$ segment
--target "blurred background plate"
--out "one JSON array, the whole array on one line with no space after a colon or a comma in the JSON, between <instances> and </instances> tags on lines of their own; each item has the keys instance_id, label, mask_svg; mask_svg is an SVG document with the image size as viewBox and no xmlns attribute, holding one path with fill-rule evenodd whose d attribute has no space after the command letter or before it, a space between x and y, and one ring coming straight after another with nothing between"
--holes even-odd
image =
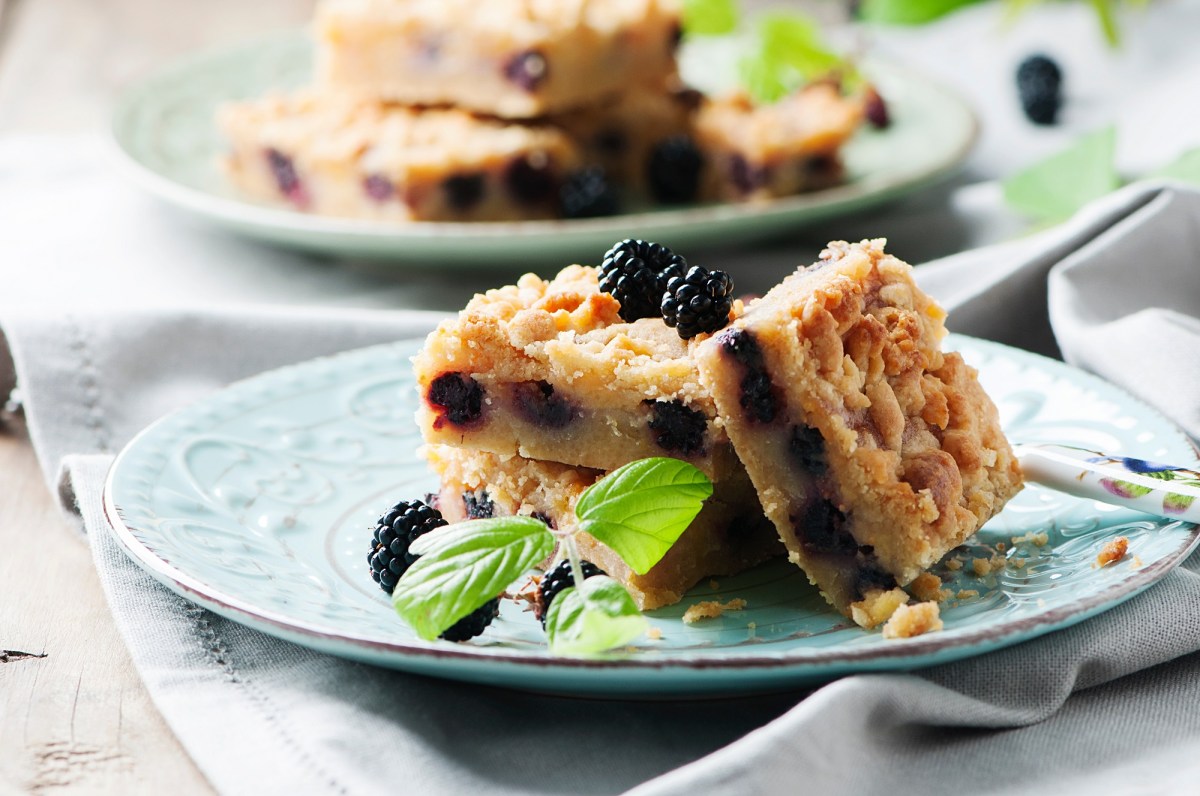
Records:
<instances>
[{"instance_id":1,"label":"blurred background plate","mask_svg":"<svg viewBox=\"0 0 1200 796\"><path fill-rule=\"evenodd\" d=\"M888 102L893 122L885 131L864 128L845 149L848 177L845 185L817 192L765 202L698 206L582 220L558 221L448 223L444 222L386 223L326 218L252 204L237 197L225 182L216 164L224 145L213 119L220 103L298 87L310 81L313 49L304 33L287 32L238 47L187 59L128 90L115 109L112 132L123 160L140 184L174 205L237 232L272 243L334 255L389 258L399 261L470 263L574 259L581 252L603 251L616 239L632 236L669 242L676 247L735 244L767 238L844 213L860 210L906 194L946 175L963 161L978 136L975 116L961 98L911 72L889 64L868 64L866 70ZM693 49L684 54L684 73L693 78L689 65L704 63L708 72L721 71L729 61L726 52ZM720 75L697 75L702 86L720 81Z\"/></svg>"}]
</instances>

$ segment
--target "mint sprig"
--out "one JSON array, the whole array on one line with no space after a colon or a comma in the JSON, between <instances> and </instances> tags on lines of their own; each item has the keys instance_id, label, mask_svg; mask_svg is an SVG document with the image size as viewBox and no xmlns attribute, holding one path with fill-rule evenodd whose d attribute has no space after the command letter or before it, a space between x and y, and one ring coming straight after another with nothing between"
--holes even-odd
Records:
<instances>
[{"instance_id":1,"label":"mint sprig","mask_svg":"<svg viewBox=\"0 0 1200 796\"><path fill-rule=\"evenodd\" d=\"M393 604L398 614L425 640L433 640L460 619L494 598L524 573L550 555L554 547L554 536L543 522L529 517L507 517L467 521L443 527L419 537L410 547L411 552L420 556L400 579L393 592Z\"/></svg>"},{"instance_id":2,"label":"mint sprig","mask_svg":"<svg viewBox=\"0 0 1200 796\"><path fill-rule=\"evenodd\" d=\"M1003 194L1006 202L1020 213L1047 223L1062 221L1089 202L1107 194L1121 185L1114 163L1115 145L1115 128L1110 126L1084 136L1068 148L1009 177L1003 183Z\"/></svg>"},{"instance_id":3,"label":"mint sprig","mask_svg":"<svg viewBox=\"0 0 1200 796\"><path fill-rule=\"evenodd\" d=\"M745 89L756 102L773 103L807 82L830 74L855 84L860 78L858 70L852 62L838 54L824 40L819 26L812 18L797 12L775 11L762 15L757 24L755 49L740 59L738 66L740 80Z\"/></svg>"},{"instance_id":4,"label":"mint sprig","mask_svg":"<svg viewBox=\"0 0 1200 796\"><path fill-rule=\"evenodd\" d=\"M624 586L607 576L597 575L559 593L551 604L546 625L551 653L563 655L597 653L627 644L644 633L648 623Z\"/></svg>"},{"instance_id":5,"label":"mint sprig","mask_svg":"<svg viewBox=\"0 0 1200 796\"><path fill-rule=\"evenodd\" d=\"M712 492L712 484L702 472L692 465L679 460L659 457L635 461L616 470L587 489L578 500L575 509L581 530L590 534L617 553L635 573L644 574L660 560L692 521Z\"/></svg>"},{"instance_id":6,"label":"mint sprig","mask_svg":"<svg viewBox=\"0 0 1200 796\"><path fill-rule=\"evenodd\" d=\"M615 551L631 569L642 575L661 559L696 516L714 488L706 476L691 464L668 458L653 458L636 461L609 474L583 492L576 504L578 530L552 532L543 521L524 516L472 520L439 528L414 540L409 551L419 556L393 589L394 610L424 639L432 641L462 618L494 598L552 553L557 536L567 557L577 585L562 591L552 602L546 623L550 649L554 654L593 654L629 643L644 631L647 624L626 588L606 575L583 579L573 534L584 530Z\"/></svg>"},{"instance_id":7,"label":"mint sprig","mask_svg":"<svg viewBox=\"0 0 1200 796\"><path fill-rule=\"evenodd\" d=\"M736 0L684 0L683 9L683 28L685 35L715 36L728 34L735 31L739 23L740 12Z\"/></svg>"}]
</instances>

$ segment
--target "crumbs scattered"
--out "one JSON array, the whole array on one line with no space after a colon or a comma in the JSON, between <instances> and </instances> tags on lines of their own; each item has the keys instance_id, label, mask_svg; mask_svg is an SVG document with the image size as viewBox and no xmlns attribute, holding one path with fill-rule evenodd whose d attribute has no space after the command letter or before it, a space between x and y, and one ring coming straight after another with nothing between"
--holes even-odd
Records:
<instances>
[{"instance_id":1,"label":"crumbs scattered","mask_svg":"<svg viewBox=\"0 0 1200 796\"><path fill-rule=\"evenodd\" d=\"M992 569L992 564L990 559L980 558L974 558L972 561L972 569L975 575L981 577L990 573Z\"/></svg>"},{"instance_id":2,"label":"crumbs scattered","mask_svg":"<svg viewBox=\"0 0 1200 796\"><path fill-rule=\"evenodd\" d=\"M1022 536L1018 537L1013 537L1011 540L1014 545L1024 543L1029 543L1035 546L1040 547L1046 545L1049 540L1047 532L1029 532Z\"/></svg>"},{"instance_id":3,"label":"crumbs scattered","mask_svg":"<svg viewBox=\"0 0 1200 796\"><path fill-rule=\"evenodd\" d=\"M943 629L943 623L940 617L940 610L937 602L928 601L909 605L902 605L898 607L884 626L882 632L883 637L887 639L908 638Z\"/></svg>"},{"instance_id":4,"label":"crumbs scattered","mask_svg":"<svg viewBox=\"0 0 1200 796\"><path fill-rule=\"evenodd\" d=\"M1130 566L1135 569L1140 569L1143 565L1143 563L1139 556L1134 555L1130 562Z\"/></svg>"},{"instance_id":5,"label":"crumbs scattered","mask_svg":"<svg viewBox=\"0 0 1200 796\"><path fill-rule=\"evenodd\" d=\"M663 639L663 633L661 629L657 627L651 627L645 632L648 639L656 641Z\"/></svg>"},{"instance_id":6,"label":"crumbs scattered","mask_svg":"<svg viewBox=\"0 0 1200 796\"><path fill-rule=\"evenodd\" d=\"M942 589L942 579L930 572L923 572L909 584L909 591L915 598L921 601L928 601L941 602L949 598L952 593L947 589Z\"/></svg>"},{"instance_id":7,"label":"crumbs scattered","mask_svg":"<svg viewBox=\"0 0 1200 796\"><path fill-rule=\"evenodd\" d=\"M743 599L735 598L725 603L717 601L703 601L690 606L683 615L683 622L688 625L701 620L720 617L726 611L738 611L744 609L748 603Z\"/></svg>"},{"instance_id":8,"label":"crumbs scattered","mask_svg":"<svg viewBox=\"0 0 1200 796\"><path fill-rule=\"evenodd\" d=\"M964 589L957 592L956 597L961 600L973 599L979 597L979 591L972 589Z\"/></svg>"},{"instance_id":9,"label":"crumbs scattered","mask_svg":"<svg viewBox=\"0 0 1200 796\"><path fill-rule=\"evenodd\" d=\"M1127 554L1129 541L1126 537L1121 536L1113 539L1104 545L1097 557L1097 564L1101 567L1103 567L1120 560Z\"/></svg>"},{"instance_id":10,"label":"crumbs scattered","mask_svg":"<svg viewBox=\"0 0 1200 796\"><path fill-rule=\"evenodd\" d=\"M1014 567L1018 569L1024 568L1027 559L1015 557L1010 561Z\"/></svg>"},{"instance_id":11,"label":"crumbs scattered","mask_svg":"<svg viewBox=\"0 0 1200 796\"><path fill-rule=\"evenodd\" d=\"M962 560L957 557L946 560L945 564L946 568L952 571L957 571L961 569L963 565Z\"/></svg>"},{"instance_id":12,"label":"crumbs scattered","mask_svg":"<svg viewBox=\"0 0 1200 796\"><path fill-rule=\"evenodd\" d=\"M887 591L874 590L861 600L850 604L851 617L860 627L871 629L889 619L899 606L908 602L910 596L902 589L897 587Z\"/></svg>"}]
</instances>

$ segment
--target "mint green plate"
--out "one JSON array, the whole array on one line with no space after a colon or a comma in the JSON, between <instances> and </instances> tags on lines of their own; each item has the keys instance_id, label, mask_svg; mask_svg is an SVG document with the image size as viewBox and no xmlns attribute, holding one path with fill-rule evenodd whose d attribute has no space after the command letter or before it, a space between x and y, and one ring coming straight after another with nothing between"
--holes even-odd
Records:
<instances>
[{"instance_id":1,"label":"mint green plate","mask_svg":"<svg viewBox=\"0 0 1200 796\"><path fill-rule=\"evenodd\" d=\"M437 482L414 452L421 440L413 419L417 398L409 362L420 341L405 341L284 368L243 382L149 426L116 459L107 483L105 507L115 536L128 555L167 587L213 611L267 633L327 653L428 675L544 691L608 696L687 695L754 691L816 683L849 673L912 669L981 654L1077 623L1139 593L1180 563L1198 542L1197 526L1155 518L1029 486L950 560L993 556L1002 541L1007 564L984 577L939 566L935 571L960 595L943 605L944 630L908 640L890 640L849 625L831 610L796 568L780 561L697 587L679 605L650 613L661 639L645 639L609 659L555 658L548 654L538 622L514 603L504 602L499 619L480 637L465 643L421 641L401 622L367 572L366 553L375 519L398 500L425 495ZM952 337L948 345L964 352L997 402L1008 434L1018 442L1056 442L1160 461L1195 463L1198 457L1183 434L1151 409L1110 385L1057 362L974 338ZM746 609L687 626L680 619L686 607L700 600L744 598ZM1094 565L1101 544L1119 535L1129 538L1127 558L1102 570ZM1047 533L1045 546L1012 538Z\"/></svg>"},{"instance_id":2,"label":"mint green plate","mask_svg":"<svg viewBox=\"0 0 1200 796\"><path fill-rule=\"evenodd\" d=\"M155 194L177 206L234 231L272 243L338 255L379 257L405 261L476 264L538 260L573 261L604 251L615 240L634 235L679 247L694 247L714 243L729 245L768 237L901 196L944 176L963 160L976 139L977 127L973 113L956 95L896 66L876 65L869 71L888 100L894 124L884 132L863 129L846 148L848 182L833 189L768 202L710 205L573 221L395 224L326 218L256 205L238 198L215 165L224 145L213 121L216 108L222 103L304 85L311 77L311 47L306 37L293 31L234 49L191 58L128 90L115 109L112 131L130 175ZM719 49L710 58L688 57L691 63L729 61Z\"/></svg>"}]
</instances>

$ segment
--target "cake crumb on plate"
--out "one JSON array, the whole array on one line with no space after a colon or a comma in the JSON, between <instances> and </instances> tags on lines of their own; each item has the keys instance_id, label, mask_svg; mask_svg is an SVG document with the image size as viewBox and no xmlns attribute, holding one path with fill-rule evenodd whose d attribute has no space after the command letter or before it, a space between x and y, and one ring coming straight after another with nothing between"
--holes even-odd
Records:
<instances>
[{"instance_id":1,"label":"cake crumb on plate","mask_svg":"<svg viewBox=\"0 0 1200 796\"><path fill-rule=\"evenodd\" d=\"M943 623L940 617L940 610L938 604L932 601L913 604L899 606L884 626L882 632L883 637L888 639L903 638L908 638L943 629Z\"/></svg>"},{"instance_id":2,"label":"cake crumb on plate","mask_svg":"<svg viewBox=\"0 0 1200 796\"><path fill-rule=\"evenodd\" d=\"M1125 536L1120 536L1111 540L1104 545L1097 557L1097 563L1101 568L1120 560L1127 554L1129 541Z\"/></svg>"},{"instance_id":3,"label":"cake crumb on plate","mask_svg":"<svg viewBox=\"0 0 1200 796\"><path fill-rule=\"evenodd\" d=\"M722 616L725 611L738 611L744 609L748 603L743 599L736 598L724 603L717 601L704 601L694 604L687 609L683 616L683 623L691 624L704 619L716 618Z\"/></svg>"}]
</instances>

